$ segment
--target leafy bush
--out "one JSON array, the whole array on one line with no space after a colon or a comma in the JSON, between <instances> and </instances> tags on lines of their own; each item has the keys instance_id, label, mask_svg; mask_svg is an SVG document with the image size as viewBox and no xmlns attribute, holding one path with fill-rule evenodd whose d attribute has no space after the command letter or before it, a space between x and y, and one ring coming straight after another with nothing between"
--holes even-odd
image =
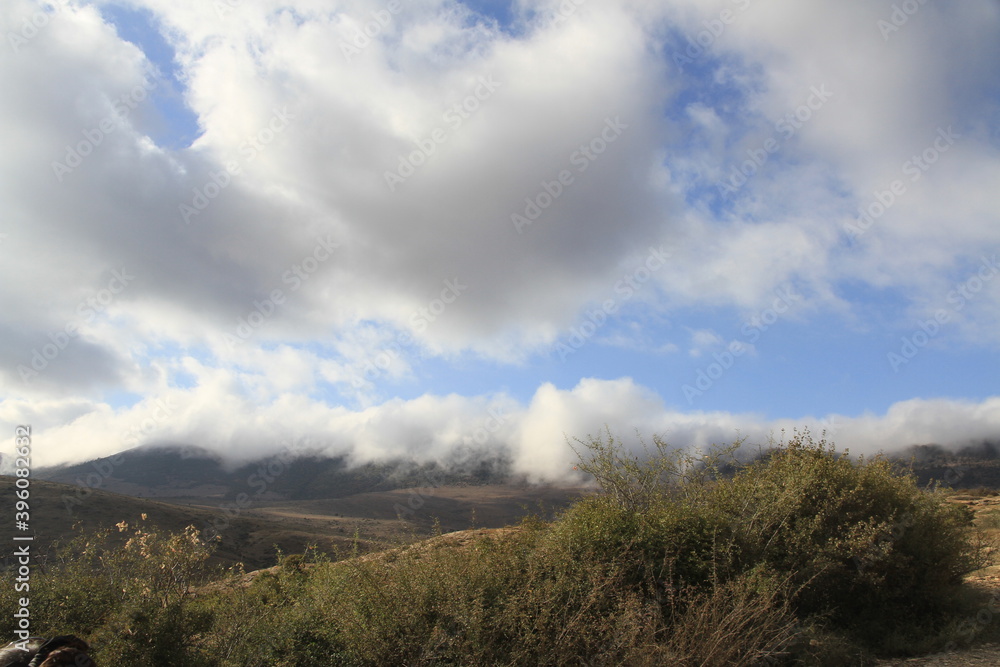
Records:
<instances>
[{"instance_id":1,"label":"leafy bush","mask_svg":"<svg viewBox=\"0 0 1000 667\"><path fill-rule=\"evenodd\" d=\"M178 534L168 534L144 525L144 515L139 523L131 526L123 521L113 528L80 535L57 550L53 559L32 575L30 595L33 617L32 631L41 635L73 634L84 636L99 649L94 654L99 662L107 664L168 664L182 666L193 663L191 646L195 635L210 626L210 616L195 611L185 603L192 586L202 583L208 574L205 565L212 548L201 540L194 525Z\"/></svg>"},{"instance_id":2,"label":"leafy bush","mask_svg":"<svg viewBox=\"0 0 1000 667\"><path fill-rule=\"evenodd\" d=\"M32 609L41 634L76 633L93 643L103 664L251 667L315 665L599 665L862 664L865 650L885 653L940 648L959 626L961 576L982 564L964 512L934 490L922 490L880 458L853 460L805 431L751 464L740 464L735 455L740 444L699 455L676 451L658 437L639 456L628 452L611 434L586 441L579 468L594 475L605 492L578 502L550 524L532 518L519 528L445 536L388 552L328 562L314 552L278 558L282 565L250 579L237 572L211 574L206 563L211 549L193 529L173 535L123 523L114 530L79 536L32 579Z\"/></svg>"},{"instance_id":3,"label":"leafy bush","mask_svg":"<svg viewBox=\"0 0 1000 667\"><path fill-rule=\"evenodd\" d=\"M763 562L777 570L793 574L798 612L806 616L820 615L868 645L877 646L891 636L906 633L907 629L940 621L951 605L963 575L984 565L974 543L968 539L968 519L959 506L945 502L943 494L918 488L911 477L898 475L885 458L852 460L846 453L840 454L824 439L815 442L808 432L797 435L766 460L750 465L730 482L718 486L710 501L733 517L735 550L743 567Z\"/></svg>"},{"instance_id":4,"label":"leafy bush","mask_svg":"<svg viewBox=\"0 0 1000 667\"><path fill-rule=\"evenodd\" d=\"M898 474L884 457L854 460L821 437L817 442L807 430L780 444L760 460L746 465L734 464L732 447L699 457L672 450L658 437L643 461L627 453L611 436L586 442L591 455L580 467L594 475L602 487L612 491L588 504L602 508L595 517L582 518L592 511L585 502L571 509L557 530L570 530L572 541L588 543L591 549L635 548L640 543L646 561L661 553L674 578L673 590L719 583L760 568L785 576L785 595L801 618L815 618L874 649L907 643L906 636L944 626L963 575L985 565L975 542L969 540L969 519L963 508L946 502L941 492L917 488L914 478ZM736 467L733 476L723 476L720 470Z\"/></svg>"}]
</instances>

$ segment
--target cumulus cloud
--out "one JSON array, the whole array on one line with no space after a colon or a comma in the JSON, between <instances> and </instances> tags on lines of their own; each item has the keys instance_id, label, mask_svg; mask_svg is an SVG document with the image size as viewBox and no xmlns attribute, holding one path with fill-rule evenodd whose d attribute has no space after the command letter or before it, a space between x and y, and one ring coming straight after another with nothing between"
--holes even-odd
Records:
<instances>
[{"instance_id":1,"label":"cumulus cloud","mask_svg":"<svg viewBox=\"0 0 1000 667\"><path fill-rule=\"evenodd\" d=\"M0 426L11 431L23 416L35 423L36 465L50 465L67 460L66 452L40 444L74 442L72 460L79 461L111 455L125 448L153 444L205 447L234 464L269 456L282 451L346 457L351 464L390 460L455 463L482 458L509 460L512 473L540 483L570 483L579 478L573 469L583 448L576 440L604 434L608 429L637 454L657 434L672 446L698 451L744 439L749 452L791 435L794 430L808 428L818 436L825 430L829 439L855 455L897 451L913 444L937 444L954 447L991 440L1000 432L1000 398L976 402L936 399L911 400L895 404L883 415L801 417L794 419L768 419L760 415L719 412L683 412L665 405L655 392L627 378L616 380L583 379L577 386L564 390L544 383L526 405L503 393L482 396L424 395L411 400L395 399L360 410L334 409L299 395L281 395L265 403L251 395L238 376L199 367L194 372L204 374L195 390L175 390L116 411L105 405L66 401L27 406L10 401L0 402Z\"/></svg>"},{"instance_id":2,"label":"cumulus cloud","mask_svg":"<svg viewBox=\"0 0 1000 667\"><path fill-rule=\"evenodd\" d=\"M521 365L551 351L574 325L641 265L650 247L670 246L672 254L630 303L648 321L664 322L679 309L735 314L735 322L751 322L791 288L799 297L784 319L799 321L832 312L848 327L873 306L858 293L890 293L902 303L891 326L907 326L946 307L955 326L942 339L995 347L1000 295L991 282L957 308L949 298L1000 246L993 185L1000 174L997 89L1000 9L987 1L946 8L927 3L897 26L892 2L606 1L579 3L563 18L557 1L512 3L509 26L454 0L406 2L390 14L381 0L202 3L132 0L123 6L145 10L172 47L185 102L200 131L191 145L171 149L150 137L163 120L150 96L173 83L140 47L124 40L102 12L113 3L76 4L10 0L0 8L0 87L7 92L1 111L0 197L5 202L0 289L0 373L7 411L31 415L57 446L51 459L110 451L134 437L212 444L231 456L262 454L292 431L330 440L329 447L362 459L382 455L442 456L473 431L493 397L391 392L426 359ZM747 415L672 413L654 391L625 381L584 380L573 391L558 390L540 373L531 398L495 395L512 417L487 437L487 446L510 447L522 473L554 476L566 462L561 434L596 429L603 421L651 430L674 429L686 443L763 422ZM693 340L655 341L629 323L602 331L594 343L646 351L711 350L726 342L710 327L692 323ZM866 448L880 427L893 439L920 435L897 422L902 403L855 434ZM972 408L946 401L932 404L949 427ZM177 402L167 419L159 417L166 399Z\"/></svg>"},{"instance_id":3,"label":"cumulus cloud","mask_svg":"<svg viewBox=\"0 0 1000 667\"><path fill-rule=\"evenodd\" d=\"M847 35L862 28L875 35L886 6L854 3L735 7L730 3L666 3L653 25L678 27L686 36L674 44L643 23L642 3L585 3L565 22L512 36L460 4L441 1L409 5L355 56L342 48L382 4L353 1L333 12L316 4L243 3L222 13L210 4L186 8L145 0L175 46L187 85L187 99L204 132L189 149L158 150L142 132L142 105L121 119L113 104L141 84L158 85L139 49L119 39L92 7L61 13L4 66L5 87L22 91L3 119L23 137L6 165L50 163L106 117L120 124L57 189L45 169L7 169L8 195L35 224L11 241L22 248L44 244L47 262L10 267L65 295L83 292L104 270L121 265L141 268L142 301L156 308L136 306L134 327L168 326L154 311L179 305L204 328L230 325L273 289L290 288L284 273L308 255L315 238L331 233L344 248L277 317L269 336L307 335L373 320L413 330L414 314L434 299L447 279L466 282L469 295L449 309L446 325L413 332L437 350L475 348L479 353L506 355L549 341L619 269L625 256L651 243L680 239L683 250L657 279L674 301L758 306L783 281L811 286L812 297L828 298L844 274L831 260L842 256L851 276L915 289L937 287L963 253L997 242L993 210L982 186L999 167L995 149L975 140L987 128L971 126L985 100L959 108L942 89L967 99L989 76L980 64L995 60L996 11L971 6L945 22L933 21L940 9L926 7L889 41L868 38L846 58L841 56ZM664 148L668 163L700 160L698 178L724 182L728 169L774 136L780 149L721 221L678 215L677 196L654 180ZM687 106L691 120L717 141L698 152L672 150L685 126L662 122L663 111L694 82L669 56L728 8L737 18L697 57L706 63L737 56L717 69L741 93L737 104L710 99ZM897 177L907 157L933 144L938 128L952 127L962 140L848 254L838 227ZM524 213L564 169L575 179L523 234L512 233L511 215ZM790 137L774 125L809 102L818 87L830 93ZM602 136L608 118L626 128L600 155L577 152ZM21 0L5 10L10 27L37 7ZM385 174L402 172L405 163L414 173L391 189ZM974 59L943 46L960 41L978 50ZM964 220L960 235L939 223L945 216ZM884 243L904 243L907 251L884 256ZM181 204L197 210L182 224ZM750 122L719 124L736 113Z\"/></svg>"}]
</instances>

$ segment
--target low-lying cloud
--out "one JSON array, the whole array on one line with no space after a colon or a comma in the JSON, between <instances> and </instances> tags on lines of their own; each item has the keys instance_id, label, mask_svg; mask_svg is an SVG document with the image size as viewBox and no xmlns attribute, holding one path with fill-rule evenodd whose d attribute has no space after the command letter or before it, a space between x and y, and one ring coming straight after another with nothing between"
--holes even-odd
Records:
<instances>
[{"instance_id":1,"label":"low-lying cloud","mask_svg":"<svg viewBox=\"0 0 1000 667\"><path fill-rule=\"evenodd\" d=\"M412 400L396 399L361 410L335 409L303 397L283 397L263 406L240 392L233 379L219 376L191 391L176 390L120 411L56 403L49 405L51 420L36 412L34 436L36 464L47 465L107 456L128 447L164 443L202 447L234 463L269 457L287 448L290 443L309 442L309 451L346 458L353 465L398 459L468 467L470 459L481 457L509 459L512 473L539 482L565 482L577 479L572 467L578 462L570 443L575 439L601 435L607 428L629 446L639 452L639 440L658 435L674 446L698 450L744 438L752 450L791 435L794 429L809 428L816 436L826 430L828 438L854 455L896 451L910 445L934 443L954 448L1000 438L1000 397L977 403L947 400L913 400L895 404L884 414L849 418L836 415L804 416L798 419L767 420L757 415L719 412L682 412L666 407L655 393L627 378L615 380L585 379L569 390L547 384L540 387L527 405L504 394L471 397L426 395ZM0 410L0 428L12 428L19 406L4 404ZM71 451L58 446L67 442L75 443Z\"/></svg>"}]
</instances>

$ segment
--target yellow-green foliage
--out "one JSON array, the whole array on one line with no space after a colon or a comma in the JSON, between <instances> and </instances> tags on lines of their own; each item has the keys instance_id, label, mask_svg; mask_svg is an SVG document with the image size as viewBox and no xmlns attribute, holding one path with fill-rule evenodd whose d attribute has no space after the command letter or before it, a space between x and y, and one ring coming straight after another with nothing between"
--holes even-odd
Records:
<instances>
[{"instance_id":1,"label":"yellow-green foliage","mask_svg":"<svg viewBox=\"0 0 1000 667\"><path fill-rule=\"evenodd\" d=\"M88 637L100 650L97 654L103 664L156 664L187 665L192 631L205 626L208 617L196 617L184 603L191 586L204 582L207 576L206 563L212 549L199 538L197 529L192 526L182 533L167 534L146 525L144 515L135 525L124 521L112 528L81 535L59 549L52 559L32 575L30 595L34 633L43 635L74 634Z\"/></svg>"},{"instance_id":2,"label":"yellow-green foliage","mask_svg":"<svg viewBox=\"0 0 1000 667\"><path fill-rule=\"evenodd\" d=\"M675 588L714 582L762 568L786 579L786 595L801 618L815 618L873 648L903 645L927 638L928 628L942 628L962 576L984 564L977 546L969 539L968 517L962 507L945 502L942 492L918 488L912 478L897 474L883 457L855 460L807 432L798 433L753 464L734 467L731 448L699 457L671 450L660 439L654 439L656 450L647 449L645 469L611 438L588 443L592 456L583 466L605 486L619 490L570 509L560 529L571 531L577 541L600 525L589 548L609 544L609 531L650 560L655 553L664 556L656 576L669 572ZM737 469L726 477L718 472L725 467Z\"/></svg>"},{"instance_id":3,"label":"yellow-green foliage","mask_svg":"<svg viewBox=\"0 0 1000 667\"><path fill-rule=\"evenodd\" d=\"M797 608L805 615L824 614L835 624L876 643L880 634L904 632L920 622L932 622L945 612L961 576L981 566L978 552L968 538L968 519L960 507L945 502L943 494L918 488L912 478L895 474L886 459L856 460L837 452L824 439L815 443L808 433L795 436L788 445L717 486L708 501L731 518L733 549L740 568L765 563L777 570L793 574Z\"/></svg>"},{"instance_id":4,"label":"yellow-green foliage","mask_svg":"<svg viewBox=\"0 0 1000 667\"><path fill-rule=\"evenodd\" d=\"M397 551L329 563L312 552L282 559L282 567L247 584L233 571L191 594L208 574L205 562L210 551L193 530L175 536L132 525L79 538L33 579L32 603L40 634L77 633L92 641L102 664L259 666L328 665L728 665L772 663L853 664L863 652L942 646L955 626L953 599L961 576L981 564L968 537L968 517L933 492L917 488L911 478L896 476L884 460L853 460L803 432L755 463L740 466L733 457L737 445L697 457L676 451L658 437L641 455L631 454L609 434L588 441L579 467L595 476L606 492L577 503L551 524L532 519L519 528L471 537L459 548L447 536Z\"/></svg>"}]
</instances>

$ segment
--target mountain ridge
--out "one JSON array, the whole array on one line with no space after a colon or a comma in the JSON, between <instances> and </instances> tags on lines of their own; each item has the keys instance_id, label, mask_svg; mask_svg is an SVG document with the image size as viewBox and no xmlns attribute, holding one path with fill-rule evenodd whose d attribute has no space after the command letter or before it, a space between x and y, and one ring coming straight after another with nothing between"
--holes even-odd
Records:
<instances>
[{"instance_id":1,"label":"mountain ridge","mask_svg":"<svg viewBox=\"0 0 1000 667\"><path fill-rule=\"evenodd\" d=\"M284 452L252 461L229 462L205 449L175 446L145 446L77 464L41 468L33 472L35 478L140 497L172 499L234 499L243 494L265 500L307 500L343 497L366 492L384 491L422 486L504 484L512 481L509 459L479 451L469 458L473 463L457 470L454 465L396 460L352 466L345 456L324 456L315 452L296 453L293 457Z\"/></svg>"}]
</instances>

